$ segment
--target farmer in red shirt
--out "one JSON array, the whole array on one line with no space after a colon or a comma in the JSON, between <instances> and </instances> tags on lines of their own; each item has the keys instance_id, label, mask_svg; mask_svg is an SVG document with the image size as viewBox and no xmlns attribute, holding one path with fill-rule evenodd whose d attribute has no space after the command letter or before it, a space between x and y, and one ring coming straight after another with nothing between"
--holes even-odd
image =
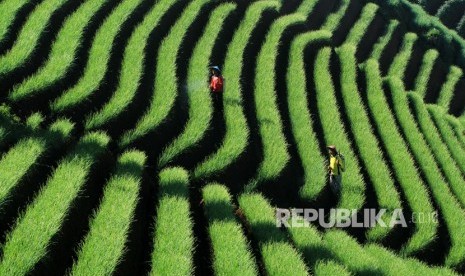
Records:
<instances>
[{"instance_id":1,"label":"farmer in red shirt","mask_svg":"<svg viewBox=\"0 0 465 276\"><path fill-rule=\"evenodd\" d=\"M223 86L224 80L221 74L220 70L218 66L211 66L210 69L211 69L210 86L211 91L215 94L220 93L223 91Z\"/></svg>"},{"instance_id":2,"label":"farmer in red shirt","mask_svg":"<svg viewBox=\"0 0 465 276\"><path fill-rule=\"evenodd\" d=\"M213 103L214 112L213 115L214 120L219 120L217 119L224 117L222 116L223 108L223 91L224 79L218 66L213 66L209 67L211 72L209 82L210 80L210 85L209 85L211 92Z\"/></svg>"}]
</instances>

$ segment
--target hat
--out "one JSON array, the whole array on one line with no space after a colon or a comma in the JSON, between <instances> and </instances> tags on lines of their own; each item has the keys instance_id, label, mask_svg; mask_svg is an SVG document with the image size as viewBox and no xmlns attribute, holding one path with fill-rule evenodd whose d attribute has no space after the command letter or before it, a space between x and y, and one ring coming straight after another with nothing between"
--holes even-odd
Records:
<instances>
[{"instance_id":1,"label":"hat","mask_svg":"<svg viewBox=\"0 0 465 276\"><path fill-rule=\"evenodd\" d=\"M328 148L327 149L333 150L336 151L336 146L334 145L330 145L326 147Z\"/></svg>"},{"instance_id":2,"label":"hat","mask_svg":"<svg viewBox=\"0 0 465 276\"><path fill-rule=\"evenodd\" d=\"M210 66L210 69L216 70L217 72L221 73L221 71L219 67L217 66Z\"/></svg>"}]
</instances>

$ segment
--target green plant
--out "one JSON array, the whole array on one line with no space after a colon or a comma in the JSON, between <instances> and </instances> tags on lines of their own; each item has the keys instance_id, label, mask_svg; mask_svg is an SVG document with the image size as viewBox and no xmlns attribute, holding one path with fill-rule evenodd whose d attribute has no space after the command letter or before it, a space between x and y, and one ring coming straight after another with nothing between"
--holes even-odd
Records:
<instances>
[{"instance_id":1,"label":"green plant","mask_svg":"<svg viewBox=\"0 0 465 276\"><path fill-rule=\"evenodd\" d=\"M453 98L456 87L457 84L462 77L463 75L463 70L456 66L451 66L446 80L442 86L442 87L439 93L439 97L437 100L437 104L444 107L444 108L448 109Z\"/></svg>"},{"instance_id":2,"label":"green plant","mask_svg":"<svg viewBox=\"0 0 465 276\"><path fill-rule=\"evenodd\" d=\"M289 235L296 248L302 253L304 258L306 262L313 271L316 275L316 273L318 262L326 260L334 259L332 253L326 246L323 241L323 235L325 234L319 232L316 228L304 220L301 216L297 223L303 223L305 227L292 227L292 224L288 229Z\"/></svg>"},{"instance_id":3,"label":"green plant","mask_svg":"<svg viewBox=\"0 0 465 276\"><path fill-rule=\"evenodd\" d=\"M62 79L71 67L76 57L77 51L81 44L86 27L94 16L104 5L109 0L94 0L84 2L75 12L66 19L56 37L47 60L33 75L27 78L19 84L14 86L13 90L9 93L9 99L13 101L21 100L38 94L55 83Z\"/></svg>"},{"instance_id":4,"label":"green plant","mask_svg":"<svg viewBox=\"0 0 465 276\"><path fill-rule=\"evenodd\" d=\"M93 40L89 53L89 57L82 76L75 85L62 93L59 98L49 105L54 112L62 112L76 106L96 91L101 84L108 69L111 51L121 27L125 23L141 2L140 0L134 1L122 1L105 20L102 25L98 30Z\"/></svg>"},{"instance_id":5,"label":"green plant","mask_svg":"<svg viewBox=\"0 0 465 276\"><path fill-rule=\"evenodd\" d=\"M456 151L450 152L447 145L453 139L446 139L449 137L443 137L447 140L444 141L441 137L439 132L431 118L421 98L417 95L413 93L408 93L409 99L413 106L414 112L416 115L418 125L423 133L424 137L436 159L437 164L442 168L442 171L452 190L461 204L465 207L465 186L461 184L465 182L462 173L465 169L465 163L457 161L463 161L463 157Z\"/></svg>"},{"instance_id":6,"label":"green plant","mask_svg":"<svg viewBox=\"0 0 465 276\"><path fill-rule=\"evenodd\" d=\"M270 10L277 10L281 4L277 1L259 1L250 5L238 29L235 33L232 41L229 45L223 72L227 79L224 85L224 97L223 101L226 132L221 147L213 154L208 157L194 169L193 176L197 178L207 177L222 170L235 161L244 151L248 143L249 133L243 107L242 93L240 80L244 59L244 52L250 38L254 29L262 17L264 12Z\"/></svg>"},{"instance_id":7,"label":"green plant","mask_svg":"<svg viewBox=\"0 0 465 276\"><path fill-rule=\"evenodd\" d=\"M374 19L379 7L375 4L369 3L365 5L357 22L355 22L349 33L346 38L344 43L347 44L358 45L361 41L366 32L367 32L368 28Z\"/></svg>"},{"instance_id":8,"label":"green plant","mask_svg":"<svg viewBox=\"0 0 465 276\"><path fill-rule=\"evenodd\" d=\"M399 274L406 275L458 275L453 271L446 268L441 268L431 267L424 263L412 258L401 258L393 252L376 244L368 244L364 246L364 251L371 256L377 259L379 267L381 271L386 272L386 275L401 275Z\"/></svg>"},{"instance_id":9,"label":"green plant","mask_svg":"<svg viewBox=\"0 0 465 276\"><path fill-rule=\"evenodd\" d=\"M354 152L353 153L352 145L348 138L345 128L340 116L339 107L336 101L335 94L335 90L330 70L331 47L323 47L317 54L314 66L314 73L315 91L310 91L316 94L317 104L320 120L323 127L323 134L326 144L337 144L338 150L344 153L346 159L351 161L347 165L346 171L343 175L343 182L338 207L350 209L361 209L365 201L365 184L362 177L361 169Z\"/></svg>"},{"instance_id":10,"label":"green plant","mask_svg":"<svg viewBox=\"0 0 465 276\"><path fill-rule=\"evenodd\" d=\"M19 67L24 65L28 61L38 45L38 41L41 35L44 31L48 31L50 18L69 0L45 0L38 4L28 17L13 45L5 54L0 57L0 76L6 74ZM15 1L7 1L11 3ZM1 3L7 3L5 1Z\"/></svg>"},{"instance_id":11,"label":"green plant","mask_svg":"<svg viewBox=\"0 0 465 276\"><path fill-rule=\"evenodd\" d=\"M157 217L155 221L154 245L152 255L152 262L151 275L193 275L193 262L192 253L194 249L193 223L190 217L188 194L188 189L189 179L188 172L181 168L177 167L164 169L159 175L159 204L157 210Z\"/></svg>"},{"instance_id":12,"label":"green plant","mask_svg":"<svg viewBox=\"0 0 465 276\"><path fill-rule=\"evenodd\" d=\"M465 1L461 0L446 0L440 7L435 15L435 17L439 18L443 24L447 26L451 29L455 29L457 26L465 11Z\"/></svg>"},{"instance_id":13,"label":"green plant","mask_svg":"<svg viewBox=\"0 0 465 276\"><path fill-rule=\"evenodd\" d=\"M325 262L318 262L315 267L315 275L322 275L320 276L329 275L342 275L340 276L347 275L352 275L347 269L345 266L339 264L339 263L332 261L329 261Z\"/></svg>"},{"instance_id":14,"label":"green plant","mask_svg":"<svg viewBox=\"0 0 465 276\"><path fill-rule=\"evenodd\" d=\"M438 51L434 49L429 49L424 55L423 57L423 61L418 74L415 80L415 84L414 91L416 92L424 98L426 96L428 88L428 85L430 81L430 77L433 72L433 68L437 59L439 55Z\"/></svg>"},{"instance_id":15,"label":"green plant","mask_svg":"<svg viewBox=\"0 0 465 276\"><path fill-rule=\"evenodd\" d=\"M343 264L346 265L349 270L354 272L358 275L374 275L381 274L382 272L379 265L379 261L370 254L364 251L363 247L353 238L341 230L331 230L326 232L323 238L325 246L333 253L334 259Z\"/></svg>"},{"instance_id":16,"label":"green plant","mask_svg":"<svg viewBox=\"0 0 465 276\"><path fill-rule=\"evenodd\" d=\"M260 164L255 177L246 185L245 190L249 192L265 181L275 179L284 169L290 158L287 142L283 132L282 119L278 109L277 102L275 76L275 67L280 41L285 32L289 27L304 23L312 10L317 1L314 0L304 0L295 13L290 15L284 16L278 19L272 24L258 55L257 60L254 88L255 107L263 151L263 159Z\"/></svg>"},{"instance_id":17,"label":"green plant","mask_svg":"<svg viewBox=\"0 0 465 276\"><path fill-rule=\"evenodd\" d=\"M25 211L19 218L11 231L7 235L5 243L3 246L3 254L0 264L0 275L26 275L47 253L47 249L54 235L58 233L66 217L69 210L85 183L92 166L102 154L109 142L109 138L106 134L98 132L93 132L83 137L74 149L59 164L43 188L30 204Z\"/></svg>"},{"instance_id":18,"label":"green plant","mask_svg":"<svg viewBox=\"0 0 465 276\"><path fill-rule=\"evenodd\" d=\"M401 48L398 54L394 58L388 72L388 75L399 78L402 80L404 79L405 73L407 66L412 54L414 45L418 38L416 34L412 33L408 33L404 36L404 40Z\"/></svg>"},{"instance_id":19,"label":"green plant","mask_svg":"<svg viewBox=\"0 0 465 276\"><path fill-rule=\"evenodd\" d=\"M26 5L31 1L28 0L19 0L15 1L2 1L0 4L0 14L2 14L2 19L0 22L0 43L4 41L10 29L14 19L18 16L18 12Z\"/></svg>"},{"instance_id":20,"label":"green plant","mask_svg":"<svg viewBox=\"0 0 465 276\"><path fill-rule=\"evenodd\" d=\"M117 88L111 97L100 110L88 116L86 120L86 128L96 128L104 125L110 121L115 119L124 112L129 104L134 98L142 77L144 60L145 57L144 50L148 42L147 41L152 30L158 26L162 17L175 2L168 0L163 0L156 3L140 24L136 28L131 36L127 45L124 51L122 64Z\"/></svg>"},{"instance_id":21,"label":"green plant","mask_svg":"<svg viewBox=\"0 0 465 276\"><path fill-rule=\"evenodd\" d=\"M211 93L207 84L203 80L208 79L208 73L207 69L215 41L223 27L223 22L236 7L237 5L230 3L218 6L213 12L201 38L197 43L189 64L187 82L187 93L189 101L189 118L182 133L169 144L163 151L158 162L159 167L165 166L174 158L189 149L196 146L205 135L210 125L213 113Z\"/></svg>"},{"instance_id":22,"label":"green plant","mask_svg":"<svg viewBox=\"0 0 465 276\"><path fill-rule=\"evenodd\" d=\"M319 194L326 184L326 171L325 160L321 153L316 135L313 129L311 115L308 109L308 102L306 92L306 82L304 58L304 49L310 46L314 43L324 41L328 42L331 38L331 33L324 31L317 31L303 34L298 36L293 42L291 46L287 76L287 100L293 135L304 171L304 183L299 192L301 197L306 200L313 200Z\"/></svg>"},{"instance_id":23,"label":"green plant","mask_svg":"<svg viewBox=\"0 0 465 276\"><path fill-rule=\"evenodd\" d=\"M465 128L461 125L459 120L455 117L453 115L447 114L445 115L446 119L452 128L455 134L455 135L460 142L462 146L462 147L465 151Z\"/></svg>"},{"instance_id":24,"label":"green plant","mask_svg":"<svg viewBox=\"0 0 465 276\"><path fill-rule=\"evenodd\" d=\"M249 245L240 225L236 220L234 214L234 208L232 204L232 198L225 186L218 184L208 184L202 190L202 198L204 202L206 216L209 222L208 229L213 249L213 268L216 275L257 275L258 269L256 265Z\"/></svg>"},{"instance_id":25,"label":"green plant","mask_svg":"<svg viewBox=\"0 0 465 276\"><path fill-rule=\"evenodd\" d=\"M0 148L4 147L9 144L14 143L21 139L21 138L28 137L35 129L39 128L40 124L43 122L39 120L39 116L36 112L26 119L26 122L22 122L22 120L11 112L10 107L6 105L2 104L0 107Z\"/></svg>"},{"instance_id":26,"label":"green plant","mask_svg":"<svg viewBox=\"0 0 465 276\"><path fill-rule=\"evenodd\" d=\"M156 129L162 121L166 119L170 111L173 107L178 93L177 85L178 81L176 74L176 60L183 40L190 26L198 16L202 8L212 0L193 0L185 9L183 13L170 30L169 35L164 38L158 51L157 64L153 94L149 107L139 119L134 128L124 133L120 142L120 146L126 146L150 132ZM90 116L86 123L86 128L94 128L106 123L107 119L115 117L115 111L118 115L122 110L130 101L122 94L121 97L115 98L114 104L111 102L98 114Z\"/></svg>"},{"instance_id":27,"label":"green plant","mask_svg":"<svg viewBox=\"0 0 465 276\"><path fill-rule=\"evenodd\" d=\"M48 130L30 137L22 139L11 148L7 153L3 155L0 161L0 183L3 183L0 187L0 209L4 206L15 189L27 176L32 171L37 170L37 164L46 153L57 149L62 146L65 141L70 138L70 134L74 125L69 121L63 119L52 124Z\"/></svg>"},{"instance_id":28,"label":"green plant","mask_svg":"<svg viewBox=\"0 0 465 276\"><path fill-rule=\"evenodd\" d=\"M405 196L407 203L413 212L419 213L430 214L434 211L428 192L421 178L405 140L403 139L387 100L384 94L381 74L378 62L373 59L369 59L364 68L367 83L366 84L367 89L366 93L369 110L377 127L378 132L383 142L399 184ZM402 254L409 255L426 249L433 241L437 235L438 227L437 223L431 222L415 224L415 229L413 234L407 243L403 245Z\"/></svg>"},{"instance_id":29,"label":"green plant","mask_svg":"<svg viewBox=\"0 0 465 276\"><path fill-rule=\"evenodd\" d=\"M406 0L376 0L375 2L382 7L390 14L393 14L399 18L406 19L408 24L422 35L430 38L430 42L438 48L443 56L450 61L455 60L462 68L465 64L465 39L456 32L446 27L437 17L427 14L422 7ZM452 48L456 51L451 51Z\"/></svg>"},{"instance_id":30,"label":"green plant","mask_svg":"<svg viewBox=\"0 0 465 276\"><path fill-rule=\"evenodd\" d=\"M410 145L410 149L424 174L432 193L434 199L438 205L447 227L451 241L451 247L445 260L445 264L450 267L457 267L461 265L465 262L465 241L463 238L465 235L465 231L461 225L461 221L465 220L465 213L457 200L451 192L447 183L446 183L429 147L423 135L419 130L409 108L407 94L401 80L397 78L388 78L387 80L393 104L393 110L406 139Z\"/></svg>"},{"instance_id":31,"label":"green plant","mask_svg":"<svg viewBox=\"0 0 465 276\"><path fill-rule=\"evenodd\" d=\"M239 196L239 204L252 231L253 236L257 241L259 245L265 268L267 274L273 276L290 274L295 275L308 275L308 270L299 252L294 249L288 240L286 235L276 227L274 210L268 201L260 193L247 193Z\"/></svg>"},{"instance_id":32,"label":"green plant","mask_svg":"<svg viewBox=\"0 0 465 276\"><path fill-rule=\"evenodd\" d=\"M78 256L71 270L71 275L108 275L114 272L126 249L125 246L130 225L134 219L142 173L146 158L143 152L132 150L124 153L119 157L114 174L108 182L105 188L103 198L98 209L95 213L90 223L90 230L80 245Z\"/></svg>"},{"instance_id":33,"label":"green plant","mask_svg":"<svg viewBox=\"0 0 465 276\"><path fill-rule=\"evenodd\" d=\"M330 14L326 17L326 20L321 28L322 30L326 30L332 32L334 32L339 26L345 13L346 13L348 9L350 4L350 0L343 0L337 5L339 5L338 9L334 13Z\"/></svg>"},{"instance_id":34,"label":"green plant","mask_svg":"<svg viewBox=\"0 0 465 276\"><path fill-rule=\"evenodd\" d=\"M392 38L394 34L399 27L399 21L391 19L384 35L380 37L376 43L373 47L370 57L376 60L380 60L382 56L383 52L386 48L389 42Z\"/></svg>"},{"instance_id":35,"label":"green plant","mask_svg":"<svg viewBox=\"0 0 465 276\"><path fill-rule=\"evenodd\" d=\"M358 88L357 79L356 49L354 45L349 44L345 44L336 50L339 57L341 68L341 92L345 109L350 123L350 128L354 136L354 143L358 149L361 159L364 164L369 176L375 192L379 206L387 210L384 217L390 217L395 209L401 209L400 197L397 191L389 169L383 157L380 143L375 135L369 120L368 114L362 102L361 93ZM375 227L367 232L368 240L381 240L389 233L391 229L384 227Z\"/></svg>"}]
</instances>

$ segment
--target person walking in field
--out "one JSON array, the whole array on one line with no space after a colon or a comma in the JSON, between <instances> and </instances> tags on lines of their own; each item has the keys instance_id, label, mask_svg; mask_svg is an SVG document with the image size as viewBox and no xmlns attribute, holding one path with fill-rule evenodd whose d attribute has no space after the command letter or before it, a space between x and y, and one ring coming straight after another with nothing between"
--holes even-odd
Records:
<instances>
[{"instance_id":1,"label":"person walking in field","mask_svg":"<svg viewBox=\"0 0 465 276\"><path fill-rule=\"evenodd\" d=\"M209 86L211 91L213 102L214 111L213 118L215 119L219 119L222 117L221 115L223 111L223 99L222 101L223 91L224 79L218 66L211 66L210 69L210 76L209 80L210 82Z\"/></svg>"},{"instance_id":2,"label":"person walking in field","mask_svg":"<svg viewBox=\"0 0 465 276\"><path fill-rule=\"evenodd\" d=\"M210 68L211 72L210 79L210 88L212 92L214 95L218 95L223 92L223 88L224 80L219 67L217 66L211 66Z\"/></svg>"},{"instance_id":3,"label":"person walking in field","mask_svg":"<svg viewBox=\"0 0 465 276\"><path fill-rule=\"evenodd\" d=\"M344 156L338 152L335 146L333 145L329 145L331 146L327 146L328 152L330 156L328 170L329 173L330 187L334 194L338 196L340 195L341 186L342 182L342 174L345 170L345 165Z\"/></svg>"}]
</instances>

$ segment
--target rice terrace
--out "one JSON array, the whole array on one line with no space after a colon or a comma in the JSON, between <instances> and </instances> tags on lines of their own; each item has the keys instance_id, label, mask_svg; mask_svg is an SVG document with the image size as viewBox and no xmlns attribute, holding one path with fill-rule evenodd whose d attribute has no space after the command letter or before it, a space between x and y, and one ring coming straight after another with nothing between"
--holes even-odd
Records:
<instances>
[{"instance_id":1,"label":"rice terrace","mask_svg":"<svg viewBox=\"0 0 465 276\"><path fill-rule=\"evenodd\" d=\"M465 275L465 1L457 0L0 0L0 276L38 275Z\"/></svg>"}]
</instances>

